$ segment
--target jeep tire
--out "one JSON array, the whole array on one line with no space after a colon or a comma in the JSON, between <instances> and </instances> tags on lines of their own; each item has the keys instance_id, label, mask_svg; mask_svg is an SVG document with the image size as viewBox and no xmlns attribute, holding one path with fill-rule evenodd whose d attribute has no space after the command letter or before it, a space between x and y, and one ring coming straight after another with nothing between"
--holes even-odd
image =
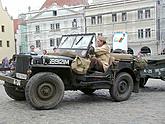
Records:
<instances>
[{"instance_id":1,"label":"jeep tire","mask_svg":"<svg viewBox=\"0 0 165 124\"><path fill-rule=\"evenodd\" d=\"M122 73L119 73L116 77L115 81L112 86L110 90L110 93L113 99L118 102L126 100L130 97L133 89L133 80L131 76L129 76L131 75L125 72L120 72Z\"/></svg>"},{"instance_id":2,"label":"jeep tire","mask_svg":"<svg viewBox=\"0 0 165 124\"><path fill-rule=\"evenodd\" d=\"M25 91L26 100L30 103L30 105L37 109L49 109L54 108L59 104L62 99L64 95L64 86L63 82L59 76L53 73L47 72L44 72L36 74L35 75L31 77L26 86Z\"/></svg>"},{"instance_id":3,"label":"jeep tire","mask_svg":"<svg viewBox=\"0 0 165 124\"><path fill-rule=\"evenodd\" d=\"M4 85L3 85L8 96L13 99L19 101L25 100L25 93L24 89L12 84L11 84L7 82L5 82ZM12 72L8 74L8 76L13 77L15 77L15 72Z\"/></svg>"}]
</instances>

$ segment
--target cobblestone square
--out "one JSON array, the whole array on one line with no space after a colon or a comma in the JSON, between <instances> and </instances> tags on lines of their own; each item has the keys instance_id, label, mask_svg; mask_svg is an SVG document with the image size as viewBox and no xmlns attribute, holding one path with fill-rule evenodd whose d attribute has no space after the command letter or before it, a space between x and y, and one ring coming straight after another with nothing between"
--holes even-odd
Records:
<instances>
[{"instance_id":1,"label":"cobblestone square","mask_svg":"<svg viewBox=\"0 0 165 124\"><path fill-rule=\"evenodd\" d=\"M56 109L50 110L39 111L32 108L24 101L15 101L9 98L6 94L2 85L3 84L1 81L0 90L0 124L164 124L165 122L165 82L160 80L150 79L144 89L140 89L140 93L133 93L129 100L122 102L114 102L111 98L109 94L108 90L100 90L96 91L93 95L89 96L84 94L79 91L69 91L65 92L64 98L60 105Z\"/></svg>"}]
</instances>

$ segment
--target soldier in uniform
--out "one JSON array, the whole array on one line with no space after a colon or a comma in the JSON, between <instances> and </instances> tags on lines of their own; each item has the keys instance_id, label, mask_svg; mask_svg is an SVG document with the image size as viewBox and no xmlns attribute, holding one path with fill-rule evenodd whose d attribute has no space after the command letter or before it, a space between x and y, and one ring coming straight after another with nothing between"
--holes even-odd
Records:
<instances>
[{"instance_id":1,"label":"soldier in uniform","mask_svg":"<svg viewBox=\"0 0 165 124\"><path fill-rule=\"evenodd\" d=\"M104 72L108 69L109 65L110 53L110 49L106 42L105 38L102 36L98 36L97 41L97 47L95 49L95 56L91 58L91 62L89 68L89 70L98 71Z\"/></svg>"}]
</instances>

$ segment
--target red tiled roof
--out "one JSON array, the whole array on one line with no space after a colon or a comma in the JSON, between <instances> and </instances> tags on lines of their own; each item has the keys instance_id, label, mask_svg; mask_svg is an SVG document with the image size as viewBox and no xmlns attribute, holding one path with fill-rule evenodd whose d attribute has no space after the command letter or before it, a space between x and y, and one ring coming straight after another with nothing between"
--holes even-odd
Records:
<instances>
[{"instance_id":1,"label":"red tiled roof","mask_svg":"<svg viewBox=\"0 0 165 124\"><path fill-rule=\"evenodd\" d=\"M60 6L68 5L69 6L83 5L88 5L88 0L46 0L45 2L40 9L41 11L41 9L50 7L53 3L55 3Z\"/></svg>"},{"instance_id":2,"label":"red tiled roof","mask_svg":"<svg viewBox=\"0 0 165 124\"><path fill-rule=\"evenodd\" d=\"M13 22L14 28L14 32L15 34L18 29L18 25L20 24L20 20L18 19L14 19Z\"/></svg>"},{"instance_id":3,"label":"red tiled roof","mask_svg":"<svg viewBox=\"0 0 165 124\"><path fill-rule=\"evenodd\" d=\"M13 19L14 32L15 33L17 33L18 27L20 25L24 25L26 22L26 20L20 19Z\"/></svg>"}]
</instances>

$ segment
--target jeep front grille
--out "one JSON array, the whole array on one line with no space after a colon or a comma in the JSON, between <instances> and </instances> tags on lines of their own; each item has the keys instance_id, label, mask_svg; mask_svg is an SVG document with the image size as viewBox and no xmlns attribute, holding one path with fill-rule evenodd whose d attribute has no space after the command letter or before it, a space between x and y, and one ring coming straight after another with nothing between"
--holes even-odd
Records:
<instances>
[{"instance_id":1,"label":"jeep front grille","mask_svg":"<svg viewBox=\"0 0 165 124\"><path fill-rule=\"evenodd\" d=\"M29 68L31 56L29 55L17 55L16 64L16 72L18 73L22 73L26 74L28 68Z\"/></svg>"}]
</instances>

